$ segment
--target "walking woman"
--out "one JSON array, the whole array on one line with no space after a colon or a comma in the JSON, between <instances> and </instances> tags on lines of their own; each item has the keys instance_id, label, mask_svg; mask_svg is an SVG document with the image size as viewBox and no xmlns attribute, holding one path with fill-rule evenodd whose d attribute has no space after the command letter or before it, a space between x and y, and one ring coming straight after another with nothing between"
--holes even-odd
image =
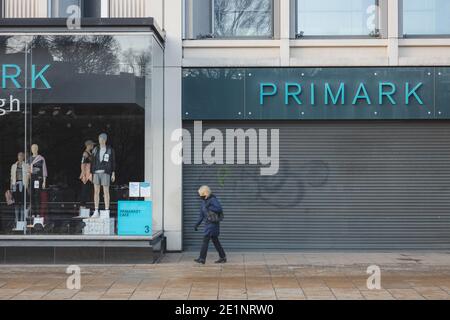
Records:
<instances>
[{"instance_id":1,"label":"walking woman","mask_svg":"<svg viewBox=\"0 0 450 320\"><path fill-rule=\"evenodd\" d=\"M202 186L198 191L199 196L202 198L202 201L199 218L195 226L195 231L197 231L200 224L204 221L204 233L203 242L199 258L193 260L198 263L205 264L209 243L211 239L219 255L220 259L214 262L217 263L226 263L227 261L225 252L221 245L218 237L220 233L220 217L223 216L223 212L222 207L219 201L211 192L210 188L207 186Z\"/></svg>"}]
</instances>

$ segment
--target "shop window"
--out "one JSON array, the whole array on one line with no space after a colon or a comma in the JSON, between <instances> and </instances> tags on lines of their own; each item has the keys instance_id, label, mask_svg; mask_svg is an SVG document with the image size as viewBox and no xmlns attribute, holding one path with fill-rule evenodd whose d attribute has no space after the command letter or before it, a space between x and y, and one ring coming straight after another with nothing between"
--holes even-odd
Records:
<instances>
[{"instance_id":1,"label":"shop window","mask_svg":"<svg viewBox=\"0 0 450 320\"><path fill-rule=\"evenodd\" d=\"M120 227L140 235L147 235L158 230L159 226L143 225L133 225L131 229L119 224L118 207L120 201L145 200L137 198L130 198L129 182L152 182L154 170L161 172L160 168L153 166L153 158L163 153L153 151L152 132L152 121L162 121L153 117L152 103L158 101L158 108L162 108L161 96L151 92L162 85L162 48L152 36L148 34L132 36L110 35L72 35L0 36L0 60L5 67L0 68L0 125L2 129L0 140L0 184L2 195L0 202L0 234L13 235L21 234L44 235L120 235ZM100 190L98 200L96 196L96 185ZM34 77L30 77L30 72L34 72ZM162 221L159 216L155 221Z\"/></svg>"},{"instance_id":2,"label":"shop window","mask_svg":"<svg viewBox=\"0 0 450 320\"><path fill-rule=\"evenodd\" d=\"M269 38L273 37L274 0L269 0L185 0L185 10L186 14L185 21L185 38L194 39L223 38Z\"/></svg>"},{"instance_id":3,"label":"shop window","mask_svg":"<svg viewBox=\"0 0 450 320\"><path fill-rule=\"evenodd\" d=\"M237 0L213 0L213 35L220 37L258 36L271 36L273 27L272 14L273 10L272 1L270 0L245 1Z\"/></svg>"},{"instance_id":4,"label":"shop window","mask_svg":"<svg viewBox=\"0 0 450 320\"><path fill-rule=\"evenodd\" d=\"M425 35L450 35L450 1L446 0L429 0L425 1L421 0L403 0L403 32L404 36Z\"/></svg>"},{"instance_id":5,"label":"shop window","mask_svg":"<svg viewBox=\"0 0 450 320\"><path fill-rule=\"evenodd\" d=\"M49 0L50 4L49 7L51 11L51 17L59 18L62 17L67 17L73 14L73 10L71 10L70 11L71 7L76 6L80 11L80 15L82 11L82 1L80 0Z\"/></svg>"},{"instance_id":6,"label":"shop window","mask_svg":"<svg viewBox=\"0 0 450 320\"><path fill-rule=\"evenodd\" d=\"M379 9L377 0L297 0L296 3L296 38L301 38L311 36L315 37L320 36L368 36L377 37L380 35L379 24Z\"/></svg>"},{"instance_id":7,"label":"shop window","mask_svg":"<svg viewBox=\"0 0 450 320\"><path fill-rule=\"evenodd\" d=\"M49 0L50 16L55 18L68 17L73 15L77 13L71 7L75 6L79 8L79 12L82 17L101 17L101 0Z\"/></svg>"}]
</instances>

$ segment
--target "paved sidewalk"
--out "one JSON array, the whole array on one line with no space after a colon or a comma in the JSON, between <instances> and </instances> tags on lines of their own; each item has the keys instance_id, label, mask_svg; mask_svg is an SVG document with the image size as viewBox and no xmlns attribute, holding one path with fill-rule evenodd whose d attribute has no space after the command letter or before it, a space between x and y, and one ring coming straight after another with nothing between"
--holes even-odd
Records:
<instances>
[{"instance_id":1,"label":"paved sidewalk","mask_svg":"<svg viewBox=\"0 0 450 320\"><path fill-rule=\"evenodd\" d=\"M338 252L244 253L229 253L229 263L222 265L217 265L212 262L218 257L211 253L206 265L198 265L192 261L197 253L168 253L158 265L81 266L81 290L67 290L66 285L66 266L16 266L0 265L0 299L191 299L195 300L208 299L399 299L450 299L450 252L394 252L390 253L378 252L367 253L357 252ZM366 271L369 265L378 265L381 269L381 290L368 290L366 283L369 276Z\"/></svg>"}]
</instances>

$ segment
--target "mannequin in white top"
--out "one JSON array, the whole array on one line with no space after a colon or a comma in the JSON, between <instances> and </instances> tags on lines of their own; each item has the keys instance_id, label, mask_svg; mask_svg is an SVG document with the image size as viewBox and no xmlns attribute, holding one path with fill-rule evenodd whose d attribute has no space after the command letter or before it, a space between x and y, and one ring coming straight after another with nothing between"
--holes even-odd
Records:
<instances>
[{"instance_id":1,"label":"mannequin in white top","mask_svg":"<svg viewBox=\"0 0 450 320\"><path fill-rule=\"evenodd\" d=\"M99 209L100 195L101 187L103 190L105 209L108 212L110 208L110 182L114 183L116 178L115 175L115 157L114 150L106 144L107 140L107 135L103 133L98 137L99 145L93 150L93 161L92 166L94 190L94 198L95 210L92 217L95 218L99 217Z\"/></svg>"}]
</instances>

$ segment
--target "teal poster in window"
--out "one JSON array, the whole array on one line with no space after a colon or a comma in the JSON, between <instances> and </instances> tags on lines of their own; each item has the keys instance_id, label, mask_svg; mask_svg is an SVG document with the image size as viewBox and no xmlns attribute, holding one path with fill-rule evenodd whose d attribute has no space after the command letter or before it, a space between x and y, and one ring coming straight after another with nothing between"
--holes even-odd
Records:
<instances>
[{"instance_id":1,"label":"teal poster in window","mask_svg":"<svg viewBox=\"0 0 450 320\"><path fill-rule=\"evenodd\" d=\"M152 236L152 201L118 201L118 236Z\"/></svg>"}]
</instances>

